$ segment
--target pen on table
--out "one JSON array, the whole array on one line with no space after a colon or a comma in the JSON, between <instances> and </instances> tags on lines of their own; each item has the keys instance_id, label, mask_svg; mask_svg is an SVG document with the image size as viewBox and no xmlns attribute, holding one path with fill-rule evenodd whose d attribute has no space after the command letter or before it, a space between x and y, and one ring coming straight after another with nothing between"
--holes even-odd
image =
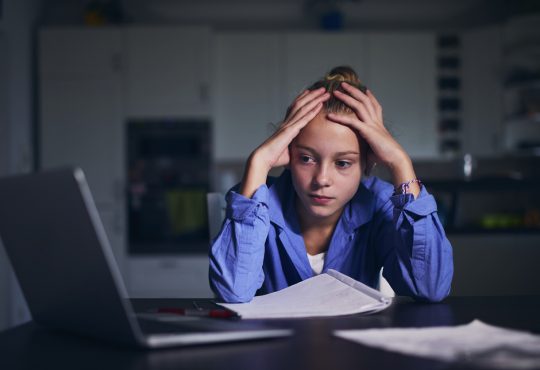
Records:
<instances>
[{"instance_id":1,"label":"pen on table","mask_svg":"<svg viewBox=\"0 0 540 370\"><path fill-rule=\"evenodd\" d=\"M223 309L191 309L187 308L165 307L161 307L156 310L157 313L166 313L187 316L212 317L210 318L234 318L239 316L234 312L229 310Z\"/></svg>"}]
</instances>

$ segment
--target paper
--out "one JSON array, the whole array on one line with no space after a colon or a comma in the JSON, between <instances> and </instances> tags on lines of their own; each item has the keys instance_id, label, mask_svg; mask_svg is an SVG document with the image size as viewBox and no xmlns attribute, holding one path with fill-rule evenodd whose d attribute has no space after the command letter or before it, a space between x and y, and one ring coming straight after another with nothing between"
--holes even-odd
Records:
<instances>
[{"instance_id":1,"label":"paper","mask_svg":"<svg viewBox=\"0 0 540 370\"><path fill-rule=\"evenodd\" d=\"M270 294L255 297L251 302L238 304L219 304L236 312L244 319L314 317L346 315L360 313L373 313L384 309L391 304L391 298L385 296L376 290L334 270L328 270L328 272L303 281L287 288Z\"/></svg>"},{"instance_id":2,"label":"paper","mask_svg":"<svg viewBox=\"0 0 540 370\"><path fill-rule=\"evenodd\" d=\"M404 354L430 358L445 361L456 361L481 366L504 369L523 369L540 368L540 336L524 332L496 327L476 320L466 325L451 327L409 328L397 329L340 330L333 333L338 337L366 345Z\"/></svg>"}]
</instances>

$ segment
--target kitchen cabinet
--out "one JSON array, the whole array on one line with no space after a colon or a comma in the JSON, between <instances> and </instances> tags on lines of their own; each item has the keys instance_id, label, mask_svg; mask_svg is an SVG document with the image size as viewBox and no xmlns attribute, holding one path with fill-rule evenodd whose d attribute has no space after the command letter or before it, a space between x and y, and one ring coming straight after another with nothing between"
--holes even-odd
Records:
<instances>
[{"instance_id":1,"label":"kitchen cabinet","mask_svg":"<svg viewBox=\"0 0 540 370\"><path fill-rule=\"evenodd\" d=\"M494 26L480 29L469 30L461 35L462 45L462 87L463 115L461 133L462 151L477 157L486 157L498 155L502 150L501 146L503 126L502 92L501 69L502 71L501 31L500 27Z\"/></svg>"},{"instance_id":2,"label":"kitchen cabinet","mask_svg":"<svg viewBox=\"0 0 540 370\"><path fill-rule=\"evenodd\" d=\"M365 53L366 57L366 83L382 106L384 124L413 159L434 158L438 156L438 144L436 100L436 47L435 35L431 33L377 33L373 32L366 35Z\"/></svg>"},{"instance_id":3,"label":"kitchen cabinet","mask_svg":"<svg viewBox=\"0 0 540 370\"><path fill-rule=\"evenodd\" d=\"M214 158L220 161L245 160L253 150L273 132L274 127L271 123L278 124L283 118L285 107L280 104L281 89L280 58L281 36L277 34L250 34L229 32L216 35L215 42L215 59L214 68L215 84L213 88L215 99L213 114L214 120L213 140L214 144Z\"/></svg>"},{"instance_id":4,"label":"kitchen cabinet","mask_svg":"<svg viewBox=\"0 0 540 370\"><path fill-rule=\"evenodd\" d=\"M38 52L39 64L39 77L41 81L71 81L95 79L118 79L121 72L124 48L123 41L123 34L119 28L112 27L91 29L76 27L64 27L60 28L47 28L39 32Z\"/></svg>"},{"instance_id":5,"label":"kitchen cabinet","mask_svg":"<svg viewBox=\"0 0 540 370\"><path fill-rule=\"evenodd\" d=\"M514 177L486 176L469 180L444 180L434 181L426 180L426 186L437 200L439 216L447 232L453 234L540 234L540 200L535 196L540 184L538 177L523 178L514 173Z\"/></svg>"},{"instance_id":6,"label":"kitchen cabinet","mask_svg":"<svg viewBox=\"0 0 540 370\"><path fill-rule=\"evenodd\" d=\"M45 169L67 166L77 166L82 168L87 178L99 212L102 216L116 258L121 269L123 269L125 246L123 183L124 179L123 126L123 79L120 64L123 49L122 36L116 28L100 30L80 29L49 29L41 31L39 35L39 110L40 114L39 145L40 168Z\"/></svg>"},{"instance_id":7,"label":"kitchen cabinet","mask_svg":"<svg viewBox=\"0 0 540 370\"><path fill-rule=\"evenodd\" d=\"M540 15L530 15L512 18L504 25L502 55L503 63L503 91L504 127L502 144L506 152L524 155L538 155L540 148L540 31L538 26L540 22Z\"/></svg>"},{"instance_id":8,"label":"kitchen cabinet","mask_svg":"<svg viewBox=\"0 0 540 370\"><path fill-rule=\"evenodd\" d=\"M435 58L435 35L430 33L395 34L391 33L346 33L332 34L316 32L279 34L275 33L249 34L233 33L219 33L216 37L215 81L215 156L217 161L244 161L255 147L275 130L269 122L277 124L283 119L286 109L297 95L317 79L322 77L333 67L340 65L351 65L357 72L361 80L371 87L383 106L386 123L413 158L437 157Z\"/></svg>"},{"instance_id":9,"label":"kitchen cabinet","mask_svg":"<svg viewBox=\"0 0 540 370\"><path fill-rule=\"evenodd\" d=\"M195 256L195 268L187 269L180 263L178 269L169 269L144 258L135 259L127 255L126 198L126 120L162 117L177 119L210 115L210 99L208 87L210 55L210 33L205 27L169 27L163 28L135 27L81 28L70 27L66 28L47 28L40 30L38 37L39 89L39 125L38 134L40 167L44 169L62 166L80 166L85 172L100 215L118 263L122 271L130 292L136 294L149 294L153 291L176 293L185 291L193 296L209 294L207 275L207 255Z\"/></svg>"},{"instance_id":10,"label":"kitchen cabinet","mask_svg":"<svg viewBox=\"0 0 540 370\"><path fill-rule=\"evenodd\" d=\"M127 274L131 286L130 291L130 296L134 298L142 297L147 298L206 298L213 297L213 293L209 287L208 278L208 270L209 266L208 257L205 253L205 255L184 255L181 257L167 256L147 257L134 257L130 259Z\"/></svg>"},{"instance_id":11,"label":"kitchen cabinet","mask_svg":"<svg viewBox=\"0 0 540 370\"><path fill-rule=\"evenodd\" d=\"M365 68L367 59L365 42L366 36L360 33L346 33L332 34L316 32L287 34L284 40L285 44L284 49L282 73L284 79L283 84L282 105L286 108L299 93L317 80L323 77L334 67L341 65L348 65L355 69L362 81L367 80Z\"/></svg>"},{"instance_id":12,"label":"kitchen cabinet","mask_svg":"<svg viewBox=\"0 0 540 370\"><path fill-rule=\"evenodd\" d=\"M203 27L129 27L125 29L126 46L126 116L131 117L148 117L166 118L182 116L186 117L208 117L210 113L210 78L211 40L210 29Z\"/></svg>"}]
</instances>

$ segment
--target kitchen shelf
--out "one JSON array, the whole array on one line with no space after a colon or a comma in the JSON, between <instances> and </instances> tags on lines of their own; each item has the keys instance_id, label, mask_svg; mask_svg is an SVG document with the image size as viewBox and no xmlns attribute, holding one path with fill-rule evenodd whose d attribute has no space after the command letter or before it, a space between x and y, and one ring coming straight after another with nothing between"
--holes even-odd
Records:
<instances>
[{"instance_id":1,"label":"kitchen shelf","mask_svg":"<svg viewBox=\"0 0 540 370\"><path fill-rule=\"evenodd\" d=\"M427 190L437 199L439 216L448 234L540 234L540 199L537 194L540 187L540 178L494 177L485 177L468 180L448 180L424 181Z\"/></svg>"}]
</instances>

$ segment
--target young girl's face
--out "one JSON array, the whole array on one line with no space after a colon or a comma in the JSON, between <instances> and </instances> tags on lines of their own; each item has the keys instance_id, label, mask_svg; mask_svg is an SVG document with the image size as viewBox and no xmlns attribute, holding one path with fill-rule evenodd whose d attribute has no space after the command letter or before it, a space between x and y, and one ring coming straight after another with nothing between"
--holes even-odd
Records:
<instances>
[{"instance_id":1,"label":"young girl's face","mask_svg":"<svg viewBox=\"0 0 540 370\"><path fill-rule=\"evenodd\" d=\"M360 144L355 132L343 125L327 120L325 112L321 111L308 125L304 127L292 143L290 151L290 167L293 184L298 198L297 209L305 220L322 221L336 221L346 203L353 197L357 190L361 179L362 168Z\"/></svg>"}]
</instances>

